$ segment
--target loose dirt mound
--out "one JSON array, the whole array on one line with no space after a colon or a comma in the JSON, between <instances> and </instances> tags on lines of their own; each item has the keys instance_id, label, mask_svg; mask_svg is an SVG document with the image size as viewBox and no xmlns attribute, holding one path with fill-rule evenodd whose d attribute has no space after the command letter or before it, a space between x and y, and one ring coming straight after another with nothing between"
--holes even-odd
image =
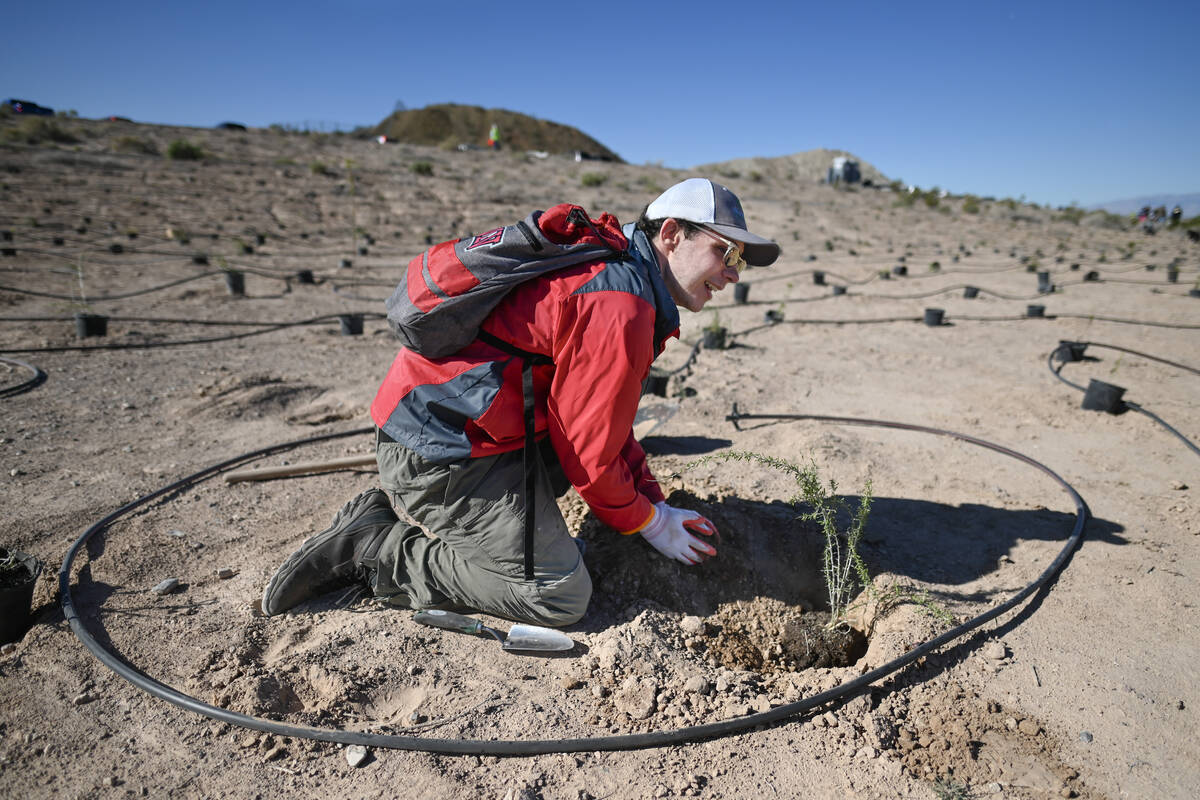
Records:
<instances>
[{"instance_id":1,"label":"loose dirt mound","mask_svg":"<svg viewBox=\"0 0 1200 800\"><path fill-rule=\"evenodd\" d=\"M585 523L581 537L589 542L587 562L592 573L596 603L617 613L622 609L648 607L673 611L689 618L690 636L683 642L690 650L706 654L710 662L733 669L761 672L790 671L816 666L845 666L857 660L866 650L866 638L844 625L830 631L827 599L820 569L823 540L819 532L798 520L796 512L789 504L752 502L733 497L701 499L681 490L667 498L672 505L697 511L712 520L719 532L718 557L683 570L676 563L657 557L644 542L615 538L596 522Z\"/></svg>"}]
</instances>

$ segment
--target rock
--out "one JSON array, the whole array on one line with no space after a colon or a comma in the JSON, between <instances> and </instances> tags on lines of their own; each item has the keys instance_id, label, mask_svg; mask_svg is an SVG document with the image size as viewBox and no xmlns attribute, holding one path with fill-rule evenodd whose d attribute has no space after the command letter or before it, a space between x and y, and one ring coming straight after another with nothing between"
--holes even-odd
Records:
<instances>
[{"instance_id":1,"label":"rock","mask_svg":"<svg viewBox=\"0 0 1200 800\"><path fill-rule=\"evenodd\" d=\"M1024 734L1030 736L1035 736L1041 732L1041 728L1037 723L1030 719L1023 719L1017 726L1019 731Z\"/></svg>"},{"instance_id":2,"label":"rock","mask_svg":"<svg viewBox=\"0 0 1200 800\"><path fill-rule=\"evenodd\" d=\"M680 622L680 628L686 635L697 636L704 634L705 629L703 618L696 616L690 615L682 618Z\"/></svg>"},{"instance_id":3,"label":"rock","mask_svg":"<svg viewBox=\"0 0 1200 800\"><path fill-rule=\"evenodd\" d=\"M285 748L281 746L275 746L266 752L263 757L264 762L269 762L278 760L283 758L288 754Z\"/></svg>"},{"instance_id":4,"label":"rock","mask_svg":"<svg viewBox=\"0 0 1200 800\"><path fill-rule=\"evenodd\" d=\"M1085 743L1091 743L1093 740L1093 735L1088 731L1082 731L1079 735L1079 741Z\"/></svg>"},{"instance_id":5,"label":"rock","mask_svg":"<svg viewBox=\"0 0 1200 800\"><path fill-rule=\"evenodd\" d=\"M352 745L346 748L345 754L347 762L350 766L356 768L362 765L368 756L368 751L366 747L359 745Z\"/></svg>"},{"instance_id":6,"label":"rock","mask_svg":"<svg viewBox=\"0 0 1200 800\"><path fill-rule=\"evenodd\" d=\"M16 643L6 643L0 647L0 654L4 655L8 655L14 652L17 647Z\"/></svg>"},{"instance_id":7,"label":"rock","mask_svg":"<svg viewBox=\"0 0 1200 800\"><path fill-rule=\"evenodd\" d=\"M88 692L84 692L74 697L72 703L76 706L81 706L95 701L97 698Z\"/></svg>"},{"instance_id":8,"label":"rock","mask_svg":"<svg viewBox=\"0 0 1200 800\"><path fill-rule=\"evenodd\" d=\"M683 689L685 692L702 695L706 695L710 692L712 687L707 679L701 675L691 676L684 684Z\"/></svg>"},{"instance_id":9,"label":"rock","mask_svg":"<svg viewBox=\"0 0 1200 800\"><path fill-rule=\"evenodd\" d=\"M159 583L151 589L151 593L161 596L175 591L180 586L180 581L176 578L167 578Z\"/></svg>"},{"instance_id":10,"label":"rock","mask_svg":"<svg viewBox=\"0 0 1200 800\"><path fill-rule=\"evenodd\" d=\"M765 712L771 710L771 705L769 697L764 694L760 694L751 702L751 706L755 712Z\"/></svg>"},{"instance_id":11,"label":"rock","mask_svg":"<svg viewBox=\"0 0 1200 800\"><path fill-rule=\"evenodd\" d=\"M257 747L260 738L256 735L250 735L243 738L239 743L240 747L245 749Z\"/></svg>"},{"instance_id":12,"label":"rock","mask_svg":"<svg viewBox=\"0 0 1200 800\"><path fill-rule=\"evenodd\" d=\"M566 690L573 690L581 688L584 684L581 680L573 676L563 676L560 680L561 687Z\"/></svg>"},{"instance_id":13,"label":"rock","mask_svg":"<svg viewBox=\"0 0 1200 800\"><path fill-rule=\"evenodd\" d=\"M857 752L856 757L861 760L868 760L877 758L879 754L875 748L870 746L864 746Z\"/></svg>"},{"instance_id":14,"label":"rock","mask_svg":"<svg viewBox=\"0 0 1200 800\"><path fill-rule=\"evenodd\" d=\"M231 579L237 575L237 571L231 568L225 567L227 568L222 568L217 571L217 577L222 580Z\"/></svg>"},{"instance_id":15,"label":"rock","mask_svg":"<svg viewBox=\"0 0 1200 800\"><path fill-rule=\"evenodd\" d=\"M826 712L822 715L825 720L828 727L834 728L838 727L838 720L836 716L831 712Z\"/></svg>"},{"instance_id":16,"label":"rock","mask_svg":"<svg viewBox=\"0 0 1200 800\"><path fill-rule=\"evenodd\" d=\"M1003 660L1007 655L1007 650L1004 644L1000 642L991 642L984 650L984 656L989 659L996 660Z\"/></svg>"},{"instance_id":17,"label":"rock","mask_svg":"<svg viewBox=\"0 0 1200 800\"><path fill-rule=\"evenodd\" d=\"M652 715L656 707L656 697L658 693L658 685L654 679L630 677L622 685L613 697L613 704L617 710L628 714L631 718L636 720L645 719Z\"/></svg>"},{"instance_id":18,"label":"rock","mask_svg":"<svg viewBox=\"0 0 1200 800\"><path fill-rule=\"evenodd\" d=\"M1183 482L1175 479L1172 483L1172 489L1178 491L1187 490L1189 487Z\"/></svg>"}]
</instances>

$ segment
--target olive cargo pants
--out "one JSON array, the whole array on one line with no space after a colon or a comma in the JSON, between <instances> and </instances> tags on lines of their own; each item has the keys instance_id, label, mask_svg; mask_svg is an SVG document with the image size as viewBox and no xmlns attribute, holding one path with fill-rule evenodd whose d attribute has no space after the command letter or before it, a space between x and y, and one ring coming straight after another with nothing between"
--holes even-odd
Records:
<instances>
[{"instance_id":1,"label":"olive cargo pants","mask_svg":"<svg viewBox=\"0 0 1200 800\"><path fill-rule=\"evenodd\" d=\"M572 624L584 615L592 592L591 579L554 499L569 487L548 441L542 443L533 508L535 513L534 581L524 580L524 472L522 450L441 465L428 462L404 446L377 434L377 458L382 486L390 496L400 520L386 536L372 565L376 570L374 593L391 603L408 608L478 611L530 624L557 626Z\"/></svg>"}]
</instances>

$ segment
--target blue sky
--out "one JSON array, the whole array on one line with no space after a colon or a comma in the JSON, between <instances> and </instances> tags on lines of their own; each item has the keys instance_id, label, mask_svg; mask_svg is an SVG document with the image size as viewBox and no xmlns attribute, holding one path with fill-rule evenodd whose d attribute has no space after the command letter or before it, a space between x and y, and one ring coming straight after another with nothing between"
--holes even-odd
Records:
<instances>
[{"instance_id":1,"label":"blue sky","mask_svg":"<svg viewBox=\"0 0 1200 800\"><path fill-rule=\"evenodd\" d=\"M748 156L779 156L819 147L848 149L890 176L916 185L1059 205L1092 203L1147 194L1200 192L1200 60L1195 42L1200 29L1200 3L1170 1L1150 4L1095 2L916 3L855 2L835 3L693 2L684 5L626 2L521 4L360 0L178 3L129 0L106 3L12 3L5 12L4 46L0 50L0 97L17 97L94 118L117 114L144 122L207 126L220 122L359 125L377 123L401 101L408 109L445 102L504 108L575 126L634 163L659 162L677 168Z\"/></svg>"}]
</instances>

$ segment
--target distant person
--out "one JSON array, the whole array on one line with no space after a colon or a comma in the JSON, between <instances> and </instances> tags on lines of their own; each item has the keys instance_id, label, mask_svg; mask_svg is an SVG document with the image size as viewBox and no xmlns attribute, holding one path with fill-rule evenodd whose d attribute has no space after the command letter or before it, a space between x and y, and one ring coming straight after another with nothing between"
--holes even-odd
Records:
<instances>
[{"instance_id":1,"label":"distant person","mask_svg":"<svg viewBox=\"0 0 1200 800\"><path fill-rule=\"evenodd\" d=\"M1149 205L1143 206L1139 212L1137 219L1138 223L1143 223L1147 222L1151 213L1151 209Z\"/></svg>"},{"instance_id":2,"label":"distant person","mask_svg":"<svg viewBox=\"0 0 1200 800\"><path fill-rule=\"evenodd\" d=\"M1173 227L1179 225L1182 219L1182 210L1179 205L1175 205L1170 212L1170 225Z\"/></svg>"},{"instance_id":3,"label":"distant person","mask_svg":"<svg viewBox=\"0 0 1200 800\"><path fill-rule=\"evenodd\" d=\"M1154 208L1152 219L1157 224L1164 222L1166 220L1167 214L1165 205Z\"/></svg>"},{"instance_id":4,"label":"distant person","mask_svg":"<svg viewBox=\"0 0 1200 800\"><path fill-rule=\"evenodd\" d=\"M489 149L498 150L500 147L500 134L498 124L492 123L488 136L488 145Z\"/></svg>"},{"instance_id":5,"label":"distant person","mask_svg":"<svg viewBox=\"0 0 1200 800\"><path fill-rule=\"evenodd\" d=\"M270 617L332 590L359 585L393 606L416 609L474 610L527 623L557 626L572 624L585 614L592 592L592 578L554 500L572 485L599 520L625 536L629 559L643 559L650 550L689 566L716 556L717 530L699 513L668 505L631 430L645 378L669 338L678 336L680 307L697 313L747 265L768 266L779 256L779 244L749 232L740 201L728 188L693 177L669 188L646 207L638 221L622 226L610 213L590 221L580 207L563 204L530 216L539 233L554 242L603 241L618 252L547 273L513 288L485 319L475 340L449 357L427 358L402 347L371 405L382 489L365 491L341 509L330 528L308 540L284 562L265 587L261 610ZM444 249L477 260L510 252L514 242L499 228ZM527 434L541 456L523 462ZM416 290L432 294L438 286L423 287L418 276Z\"/></svg>"}]
</instances>

